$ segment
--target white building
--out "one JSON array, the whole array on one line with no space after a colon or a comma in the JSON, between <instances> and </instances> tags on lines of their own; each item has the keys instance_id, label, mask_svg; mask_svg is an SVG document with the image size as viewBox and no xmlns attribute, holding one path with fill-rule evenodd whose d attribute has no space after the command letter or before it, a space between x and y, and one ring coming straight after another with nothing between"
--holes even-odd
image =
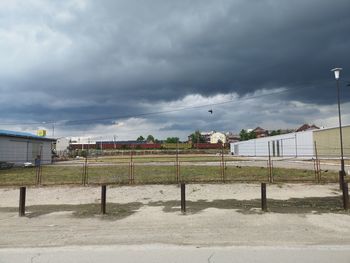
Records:
<instances>
[{"instance_id":1,"label":"white building","mask_svg":"<svg viewBox=\"0 0 350 263\"><path fill-rule=\"evenodd\" d=\"M206 143L210 143L210 139L212 135L212 134L216 133L213 131L209 131L211 132L200 132L201 135L204 139Z\"/></svg>"},{"instance_id":2,"label":"white building","mask_svg":"<svg viewBox=\"0 0 350 263\"><path fill-rule=\"evenodd\" d=\"M271 156L297 157L306 156L314 156L314 147L313 132L311 129L310 131L298 132L254 139L251 140L232 143L230 144L231 148L231 153L235 155L248 156L269 156L269 151Z\"/></svg>"},{"instance_id":3,"label":"white building","mask_svg":"<svg viewBox=\"0 0 350 263\"><path fill-rule=\"evenodd\" d=\"M0 161L13 163L16 165L21 165L26 162L30 162L34 163L34 161L40 154L41 158L41 163L47 164L52 162L52 144L56 139L52 139L34 135L29 133L21 132L17 132L4 130L0 130Z\"/></svg>"},{"instance_id":4,"label":"white building","mask_svg":"<svg viewBox=\"0 0 350 263\"><path fill-rule=\"evenodd\" d=\"M223 133L218 132L214 132L210 137L210 143L215 144L220 142L222 143L226 143L226 135Z\"/></svg>"},{"instance_id":5,"label":"white building","mask_svg":"<svg viewBox=\"0 0 350 263\"><path fill-rule=\"evenodd\" d=\"M59 155L63 155L67 153L70 145L71 140L69 138L61 137L63 138L58 138L56 142L55 149L57 154Z\"/></svg>"},{"instance_id":6,"label":"white building","mask_svg":"<svg viewBox=\"0 0 350 263\"><path fill-rule=\"evenodd\" d=\"M270 156L268 155L279 157L314 157L316 154L316 149L318 156L337 158L340 156L339 126L319 129L309 130L298 132L254 139L246 141L235 142L230 144L231 153L235 155L248 156ZM349 159L350 155L350 125L342 125L343 137L344 156Z\"/></svg>"}]
</instances>

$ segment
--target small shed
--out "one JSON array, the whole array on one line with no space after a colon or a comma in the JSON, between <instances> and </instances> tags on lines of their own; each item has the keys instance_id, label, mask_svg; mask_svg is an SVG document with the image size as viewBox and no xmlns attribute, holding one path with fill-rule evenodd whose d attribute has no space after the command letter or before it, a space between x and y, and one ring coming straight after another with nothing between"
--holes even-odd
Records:
<instances>
[{"instance_id":1,"label":"small shed","mask_svg":"<svg viewBox=\"0 0 350 263\"><path fill-rule=\"evenodd\" d=\"M38 136L30 133L5 130L0 130L0 162L6 162L13 163L16 165L22 165L26 162L34 163L35 159L40 156L42 164L48 164L52 162L52 144L56 141L55 139Z\"/></svg>"}]
</instances>

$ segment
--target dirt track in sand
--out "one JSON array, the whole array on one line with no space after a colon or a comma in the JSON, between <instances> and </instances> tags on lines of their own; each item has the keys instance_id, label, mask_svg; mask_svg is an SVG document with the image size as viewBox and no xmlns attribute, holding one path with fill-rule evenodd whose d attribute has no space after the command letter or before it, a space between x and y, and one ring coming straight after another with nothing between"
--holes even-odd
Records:
<instances>
[{"instance_id":1,"label":"dirt track in sand","mask_svg":"<svg viewBox=\"0 0 350 263\"><path fill-rule=\"evenodd\" d=\"M152 244L156 243L182 245L218 246L241 245L324 245L350 244L350 214L342 212L340 194L336 184L321 185L301 184L269 185L267 190L269 213L260 213L260 185L255 184L207 185L192 184L187 186L187 198L188 214L182 215L180 211L180 191L177 186L169 185L130 186L107 188L107 216L99 216L100 187L63 187L29 188L27 192L27 215L23 218L18 217L18 189L0 189L0 247L19 247L130 244Z\"/></svg>"}]
</instances>

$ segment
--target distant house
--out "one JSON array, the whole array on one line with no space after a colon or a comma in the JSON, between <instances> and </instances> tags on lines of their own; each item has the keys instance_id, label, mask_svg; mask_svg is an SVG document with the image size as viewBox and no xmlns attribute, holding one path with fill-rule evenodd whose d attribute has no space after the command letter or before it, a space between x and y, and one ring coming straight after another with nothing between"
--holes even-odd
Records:
<instances>
[{"instance_id":1,"label":"distant house","mask_svg":"<svg viewBox=\"0 0 350 263\"><path fill-rule=\"evenodd\" d=\"M229 132L227 133L226 134L226 140L228 143L232 143L240 141L240 135Z\"/></svg>"},{"instance_id":2,"label":"distant house","mask_svg":"<svg viewBox=\"0 0 350 263\"><path fill-rule=\"evenodd\" d=\"M210 143L210 136L215 132L213 131L209 132L200 132L201 138L205 140L204 144L205 143ZM200 138L192 138L192 135L194 134L192 134L188 136L188 142L191 143L198 143L200 142ZM194 141L191 140L194 139Z\"/></svg>"},{"instance_id":3,"label":"distant house","mask_svg":"<svg viewBox=\"0 0 350 263\"><path fill-rule=\"evenodd\" d=\"M226 135L224 133L218 132L213 133L210 137L210 142L211 144L222 143L226 143Z\"/></svg>"},{"instance_id":4,"label":"distant house","mask_svg":"<svg viewBox=\"0 0 350 263\"><path fill-rule=\"evenodd\" d=\"M253 131L255 133L257 138L266 137L268 136L268 130L266 130L260 127L256 127Z\"/></svg>"},{"instance_id":5,"label":"distant house","mask_svg":"<svg viewBox=\"0 0 350 263\"><path fill-rule=\"evenodd\" d=\"M301 126L297 129L296 128L296 132L306 131L311 130L315 130L320 129L320 128L313 124L312 125L306 124L304 124Z\"/></svg>"},{"instance_id":6,"label":"distant house","mask_svg":"<svg viewBox=\"0 0 350 263\"><path fill-rule=\"evenodd\" d=\"M201 136L205 139L205 143L210 143L211 141L211 137L215 132L216 131L212 131L208 132L201 132Z\"/></svg>"}]
</instances>

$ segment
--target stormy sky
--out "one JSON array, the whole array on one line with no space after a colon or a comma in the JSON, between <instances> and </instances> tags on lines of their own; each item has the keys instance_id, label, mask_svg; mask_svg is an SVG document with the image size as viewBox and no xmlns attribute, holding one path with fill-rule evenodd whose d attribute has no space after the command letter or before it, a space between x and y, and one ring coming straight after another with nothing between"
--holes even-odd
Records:
<instances>
[{"instance_id":1,"label":"stormy sky","mask_svg":"<svg viewBox=\"0 0 350 263\"><path fill-rule=\"evenodd\" d=\"M139 135L151 134L161 139L170 136L177 136L183 139L194 130L208 131L212 130L238 132L243 128L263 127L267 129L294 128L304 123L314 123L320 126L337 126L336 83L330 69L343 66L340 83L344 124L350 124L350 44L350 0L294 0L187 0L110 1L74 0L51 1L31 0L23 1L1 0L0 7L0 129L32 131L45 127L51 136L54 121L55 136L111 139L115 134L118 139L135 139ZM213 108L213 115L207 112Z\"/></svg>"}]
</instances>

